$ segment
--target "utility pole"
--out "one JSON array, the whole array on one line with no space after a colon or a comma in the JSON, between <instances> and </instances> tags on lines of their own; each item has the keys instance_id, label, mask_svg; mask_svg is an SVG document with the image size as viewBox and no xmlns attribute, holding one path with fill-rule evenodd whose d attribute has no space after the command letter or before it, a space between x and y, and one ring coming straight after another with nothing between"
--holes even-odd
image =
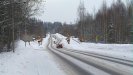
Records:
<instances>
[{"instance_id":1,"label":"utility pole","mask_svg":"<svg viewBox=\"0 0 133 75\"><path fill-rule=\"evenodd\" d=\"M11 13L12 17L11 15L12 25L12 48L14 53L15 51L14 46L15 48L14 41L14 23L15 25L14 20L14 12L13 14L14 10L14 0L10 0L11 6Z\"/></svg>"}]
</instances>

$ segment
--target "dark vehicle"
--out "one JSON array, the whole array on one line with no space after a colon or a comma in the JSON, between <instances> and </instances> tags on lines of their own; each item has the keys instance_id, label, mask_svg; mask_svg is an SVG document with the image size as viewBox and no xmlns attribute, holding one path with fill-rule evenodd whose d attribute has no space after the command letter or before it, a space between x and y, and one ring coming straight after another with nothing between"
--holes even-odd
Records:
<instances>
[{"instance_id":1,"label":"dark vehicle","mask_svg":"<svg viewBox=\"0 0 133 75\"><path fill-rule=\"evenodd\" d=\"M63 45L62 44L58 44L57 43L56 48L63 48Z\"/></svg>"}]
</instances>

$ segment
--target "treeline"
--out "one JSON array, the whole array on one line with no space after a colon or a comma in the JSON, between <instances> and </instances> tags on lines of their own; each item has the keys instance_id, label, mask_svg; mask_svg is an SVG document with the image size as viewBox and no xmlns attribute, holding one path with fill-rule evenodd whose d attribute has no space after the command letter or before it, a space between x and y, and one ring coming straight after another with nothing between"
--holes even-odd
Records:
<instances>
[{"instance_id":1,"label":"treeline","mask_svg":"<svg viewBox=\"0 0 133 75\"><path fill-rule=\"evenodd\" d=\"M62 34L66 36L74 36L78 38L79 38L80 41L89 42L94 42L99 43L97 42L104 43L112 43L125 44L132 43L133 29L132 17L133 11L132 12L133 6L131 1L127 2L127 4L123 3L121 0L117 0L117 1L113 3L109 8L106 3L107 2L103 2L103 3L102 7L98 10L98 12L94 14L90 14L86 12L86 10L84 6L84 3L81 2L78 8L78 19L76 23L77 24L69 24L58 22L50 23L52 22L44 22L43 25L46 31L47 32L54 33L58 33Z\"/></svg>"},{"instance_id":2,"label":"treeline","mask_svg":"<svg viewBox=\"0 0 133 75\"><path fill-rule=\"evenodd\" d=\"M104 1L102 6L98 11L98 12L94 14L90 14L86 12L86 10L84 6L84 3L81 2L78 8L78 20L76 24L65 24L58 23L56 24L52 23L48 25L48 26L52 27L49 29L56 33L57 32L62 34L66 36L74 36L78 38L79 38L80 41L89 42L112 43L125 44L132 43L133 41L133 25L132 21L133 17L133 10L132 12L133 7L132 2L129 1L127 4L125 4L120 0L118 0L115 2L109 7L106 5L106 1L105 3Z\"/></svg>"},{"instance_id":3,"label":"treeline","mask_svg":"<svg viewBox=\"0 0 133 75\"><path fill-rule=\"evenodd\" d=\"M0 0L0 52L5 51L9 51L13 50L15 46L14 43L15 40L19 39L24 32L31 33L33 32L30 30L34 29L30 27L32 27L31 25L34 23L30 23L36 20L32 19L31 20L31 16L33 16L37 10L38 8L37 6L40 0ZM34 26L35 28L35 25Z\"/></svg>"},{"instance_id":4,"label":"treeline","mask_svg":"<svg viewBox=\"0 0 133 75\"><path fill-rule=\"evenodd\" d=\"M46 33L53 33L51 34L59 33L65 36L73 36L78 37L77 29L77 25L75 24L70 24L58 22L53 22L55 23L49 22L43 22L43 25Z\"/></svg>"},{"instance_id":5,"label":"treeline","mask_svg":"<svg viewBox=\"0 0 133 75\"><path fill-rule=\"evenodd\" d=\"M84 3L80 3L78 10L79 15L79 19L77 24L78 26L78 37L79 37L81 41L89 41L94 42L111 43L117 43L122 44L131 43L131 41L132 37L131 37L133 34L131 33L132 29L131 31L132 25L132 15L133 17L132 12L133 14L132 9L132 5L130 1L126 6L121 0L117 0L117 1L113 3L110 7L107 7L106 2L103 2L103 4L101 8L95 15L90 14L86 13L84 5Z\"/></svg>"},{"instance_id":6,"label":"treeline","mask_svg":"<svg viewBox=\"0 0 133 75\"><path fill-rule=\"evenodd\" d=\"M46 35L46 27L42 26L44 25L44 22L35 18L31 18L27 20L26 23L27 23L26 27L22 28L24 27L21 27L21 32L20 30L21 34L20 32L21 36L22 39L23 35L25 35L25 31L26 33L27 34L33 37L34 38L36 38L38 36L45 37Z\"/></svg>"},{"instance_id":7,"label":"treeline","mask_svg":"<svg viewBox=\"0 0 133 75\"><path fill-rule=\"evenodd\" d=\"M66 36L74 36L78 38L79 38L80 41L88 42L94 42L99 43L97 42L104 43L112 43L125 44L132 43L133 41L133 23L132 18L133 10L132 12L133 7L132 2L129 1L127 4L124 4L121 0L117 0L117 1L113 3L109 8L106 3L107 2L103 2L103 3L102 7L98 10L98 12L94 14L90 14L86 12L86 10L84 6L84 3L81 2L78 8L78 20L76 24L69 24L53 23L48 23L46 24L49 30L55 33L57 32L62 34Z\"/></svg>"}]
</instances>

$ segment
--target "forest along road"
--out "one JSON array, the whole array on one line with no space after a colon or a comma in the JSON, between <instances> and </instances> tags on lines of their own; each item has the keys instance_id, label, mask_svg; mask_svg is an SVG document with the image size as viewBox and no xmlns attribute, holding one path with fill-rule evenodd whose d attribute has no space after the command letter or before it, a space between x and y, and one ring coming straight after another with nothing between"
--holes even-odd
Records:
<instances>
[{"instance_id":1,"label":"forest along road","mask_svg":"<svg viewBox=\"0 0 133 75\"><path fill-rule=\"evenodd\" d=\"M66 67L67 67L66 69L70 71L66 71L66 72L70 72L66 74L69 75L133 75L133 61L131 61L119 59L112 57L113 58L100 55L90 53L86 53L82 51L71 50L69 49L61 48L63 49L58 49L53 46L54 44L52 40L52 37L50 37L49 41L48 48L52 54L60 60L64 62L64 66L63 64L64 67L65 65L64 70L65 72L65 68ZM58 63L60 63L59 61Z\"/></svg>"}]
</instances>

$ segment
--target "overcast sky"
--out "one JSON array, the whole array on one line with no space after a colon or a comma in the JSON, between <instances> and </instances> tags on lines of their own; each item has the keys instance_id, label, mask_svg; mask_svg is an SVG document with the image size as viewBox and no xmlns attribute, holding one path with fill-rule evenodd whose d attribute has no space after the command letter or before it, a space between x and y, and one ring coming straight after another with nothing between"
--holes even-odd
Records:
<instances>
[{"instance_id":1,"label":"overcast sky","mask_svg":"<svg viewBox=\"0 0 133 75\"><path fill-rule=\"evenodd\" d=\"M46 21L52 22L57 21L64 23L64 22L68 23L72 23L70 22L74 23L76 21L77 17L77 9L79 5L80 1L81 0L44 0L46 1L44 5L43 3L41 7L40 7L44 12L39 13L38 17L37 18L41 20ZM94 14L94 7L96 12L101 6L103 2L103 0L84 0L85 7L87 11L88 12L92 14ZM110 6L112 4L113 0L105 0L106 1L108 6ZM126 0L121 0L124 1L126 4ZM117 0L114 0L115 1Z\"/></svg>"}]
</instances>

